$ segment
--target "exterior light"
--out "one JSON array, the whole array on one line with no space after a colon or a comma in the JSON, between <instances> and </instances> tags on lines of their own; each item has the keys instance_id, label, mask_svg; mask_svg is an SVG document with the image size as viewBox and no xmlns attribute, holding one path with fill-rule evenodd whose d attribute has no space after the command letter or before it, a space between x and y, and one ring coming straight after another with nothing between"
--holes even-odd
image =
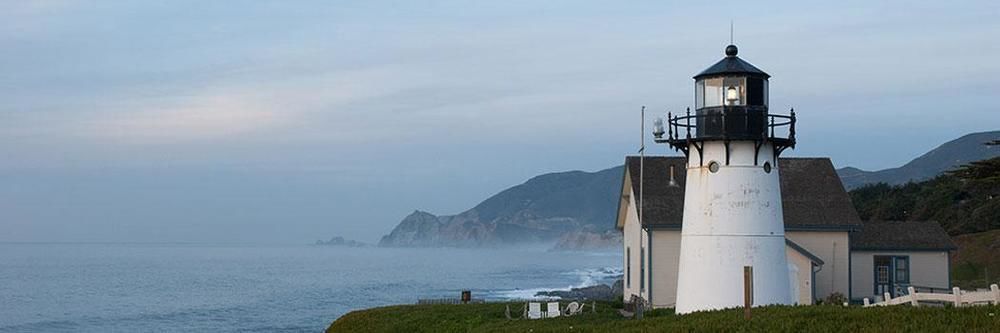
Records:
<instances>
[{"instance_id":1,"label":"exterior light","mask_svg":"<svg viewBox=\"0 0 1000 333\"><path fill-rule=\"evenodd\" d=\"M735 86L731 86L727 88L726 98L732 105L739 98L737 90Z\"/></svg>"},{"instance_id":2,"label":"exterior light","mask_svg":"<svg viewBox=\"0 0 1000 333\"><path fill-rule=\"evenodd\" d=\"M657 117L654 121L654 125L653 132L655 138L661 138L665 131L664 130L663 122L662 118Z\"/></svg>"}]
</instances>

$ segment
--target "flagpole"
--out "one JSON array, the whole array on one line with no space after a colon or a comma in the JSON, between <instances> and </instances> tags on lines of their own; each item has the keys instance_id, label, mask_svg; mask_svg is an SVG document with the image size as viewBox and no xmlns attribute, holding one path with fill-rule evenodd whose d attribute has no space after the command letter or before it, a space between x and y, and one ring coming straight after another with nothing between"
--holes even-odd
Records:
<instances>
[{"instance_id":1,"label":"flagpole","mask_svg":"<svg viewBox=\"0 0 1000 333\"><path fill-rule=\"evenodd\" d=\"M645 144L644 135L645 131L644 126L644 114L645 106L642 106L641 110L640 129L640 168L639 200L638 215L638 219L641 231L643 218L643 199L644 171L644 152ZM640 289L644 289L644 285L640 285ZM641 232L640 233L640 241L641 239Z\"/></svg>"}]
</instances>

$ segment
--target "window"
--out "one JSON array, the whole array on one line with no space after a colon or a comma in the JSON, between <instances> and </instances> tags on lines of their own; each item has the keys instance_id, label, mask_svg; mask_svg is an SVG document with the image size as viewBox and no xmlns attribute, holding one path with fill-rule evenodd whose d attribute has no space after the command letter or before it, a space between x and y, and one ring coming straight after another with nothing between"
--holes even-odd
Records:
<instances>
[{"instance_id":1,"label":"window","mask_svg":"<svg viewBox=\"0 0 1000 333\"><path fill-rule=\"evenodd\" d=\"M712 79L705 79L696 83L696 109L707 107L719 106L723 105L724 99L723 78L714 78Z\"/></svg>"},{"instance_id":2,"label":"window","mask_svg":"<svg viewBox=\"0 0 1000 333\"><path fill-rule=\"evenodd\" d=\"M627 247L626 250L626 282L626 287L631 289L630 285L631 279L631 263L630 248Z\"/></svg>"},{"instance_id":3,"label":"window","mask_svg":"<svg viewBox=\"0 0 1000 333\"><path fill-rule=\"evenodd\" d=\"M640 251L640 290L644 290L645 288L645 252L641 246Z\"/></svg>"},{"instance_id":4,"label":"window","mask_svg":"<svg viewBox=\"0 0 1000 333\"><path fill-rule=\"evenodd\" d=\"M889 268L886 266L878 266L877 269L877 282L881 284L888 284L889 282Z\"/></svg>"},{"instance_id":5,"label":"window","mask_svg":"<svg viewBox=\"0 0 1000 333\"><path fill-rule=\"evenodd\" d=\"M908 257L895 257L895 282L898 284L910 284L909 276L909 272Z\"/></svg>"},{"instance_id":6,"label":"window","mask_svg":"<svg viewBox=\"0 0 1000 333\"><path fill-rule=\"evenodd\" d=\"M767 81L761 78L748 78L747 81L747 105L751 105L760 106L767 105L767 100L766 91Z\"/></svg>"},{"instance_id":7,"label":"window","mask_svg":"<svg viewBox=\"0 0 1000 333\"><path fill-rule=\"evenodd\" d=\"M725 91L724 101L725 105L746 105L746 89L745 78L741 77L732 77L723 79L723 84Z\"/></svg>"}]
</instances>

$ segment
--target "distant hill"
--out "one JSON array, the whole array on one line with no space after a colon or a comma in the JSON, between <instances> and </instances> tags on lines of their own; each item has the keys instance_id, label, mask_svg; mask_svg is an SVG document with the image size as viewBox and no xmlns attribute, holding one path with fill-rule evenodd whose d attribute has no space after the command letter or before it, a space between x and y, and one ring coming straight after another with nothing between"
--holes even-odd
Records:
<instances>
[{"instance_id":1,"label":"distant hill","mask_svg":"<svg viewBox=\"0 0 1000 333\"><path fill-rule=\"evenodd\" d=\"M866 184L883 183L891 185L903 184L912 181L919 181L928 179L959 166L971 162L1000 156L1000 146L990 146L983 144L1000 138L1000 131L992 131L969 134L943 144L900 167L875 171L866 171L851 167L842 168L837 171L845 187L849 190Z\"/></svg>"},{"instance_id":2,"label":"distant hill","mask_svg":"<svg viewBox=\"0 0 1000 333\"><path fill-rule=\"evenodd\" d=\"M534 242L554 242L564 235L578 231L602 233L613 228L618 195L623 170L620 166L596 172L576 171L546 174L535 177L522 184L509 188L487 199L471 209L456 215L440 216L417 210L405 218L387 235L379 241L379 246L402 247L428 247L447 246L462 247L495 246Z\"/></svg>"}]
</instances>

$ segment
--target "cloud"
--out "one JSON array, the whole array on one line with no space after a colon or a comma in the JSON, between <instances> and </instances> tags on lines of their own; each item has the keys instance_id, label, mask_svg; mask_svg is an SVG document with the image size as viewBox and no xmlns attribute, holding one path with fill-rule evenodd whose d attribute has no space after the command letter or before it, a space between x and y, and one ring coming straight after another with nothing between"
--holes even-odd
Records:
<instances>
[{"instance_id":1,"label":"cloud","mask_svg":"<svg viewBox=\"0 0 1000 333\"><path fill-rule=\"evenodd\" d=\"M256 103L246 96L238 94L231 95L218 94L199 96L187 99L172 106L145 106L133 103L118 106L122 109L136 108L136 111L115 111L101 119L86 122L87 126L80 130L87 136L112 140L125 144L175 143L216 139L244 134L278 125L283 121L282 115L267 107Z\"/></svg>"}]
</instances>

